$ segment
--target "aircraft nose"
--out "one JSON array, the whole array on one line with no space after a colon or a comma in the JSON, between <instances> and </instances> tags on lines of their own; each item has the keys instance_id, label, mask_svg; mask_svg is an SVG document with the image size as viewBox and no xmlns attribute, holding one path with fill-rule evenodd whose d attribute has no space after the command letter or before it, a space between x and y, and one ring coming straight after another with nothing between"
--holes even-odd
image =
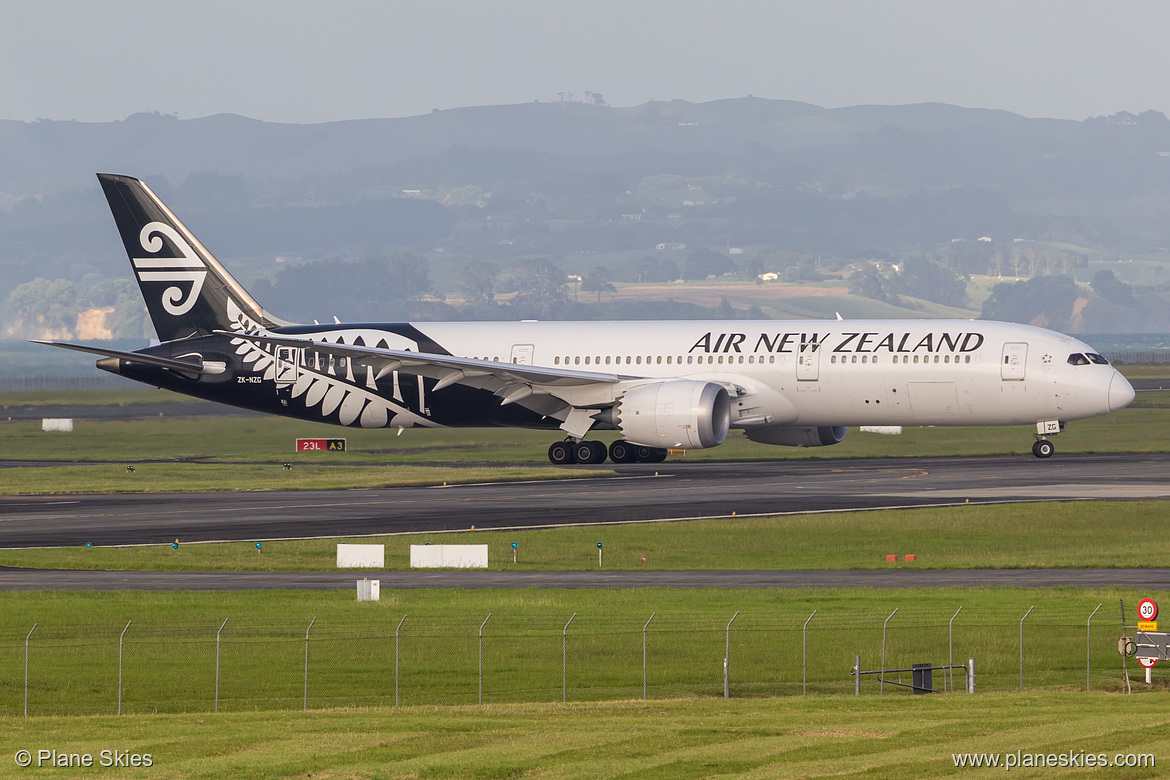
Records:
<instances>
[{"instance_id":1,"label":"aircraft nose","mask_svg":"<svg viewBox=\"0 0 1170 780\"><path fill-rule=\"evenodd\" d=\"M1108 403L1110 411L1116 411L1130 405L1135 398L1135 391L1131 385L1120 373L1115 370L1114 375L1110 383L1108 394Z\"/></svg>"}]
</instances>

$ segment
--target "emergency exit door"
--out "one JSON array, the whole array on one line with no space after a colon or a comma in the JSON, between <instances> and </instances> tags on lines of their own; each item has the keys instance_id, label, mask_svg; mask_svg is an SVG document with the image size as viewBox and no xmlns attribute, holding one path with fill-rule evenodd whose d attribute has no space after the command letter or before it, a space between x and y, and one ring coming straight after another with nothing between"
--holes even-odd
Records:
<instances>
[{"instance_id":1,"label":"emergency exit door","mask_svg":"<svg viewBox=\"0 0 1170 780\"><path fill-rule=\"evenodd\" d=\"M1006 381L1019 381L1025 379L1025 372L1028 343L1004 343L1001 366L1001 378Z\"/></svg>"}]
</instances>

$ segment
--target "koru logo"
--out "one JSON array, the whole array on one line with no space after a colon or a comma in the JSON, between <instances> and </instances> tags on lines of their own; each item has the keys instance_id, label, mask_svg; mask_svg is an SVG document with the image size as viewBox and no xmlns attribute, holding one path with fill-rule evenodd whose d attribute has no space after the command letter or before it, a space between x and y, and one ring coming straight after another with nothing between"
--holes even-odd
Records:
<instances>
[{"instance_id":1,"label":"koru logo","mask_svg":"<svg viewBox=\"0 0 1170 780\"><path fill-rule=\"evenodd\" d=\"M178 316L185 314L192 309L198 297L208 272L204 265L183 237L172 226L159 222L151 222L143 227L140 233L140 243L145 251L158 254L164 247L163 235L171 242L180 256L172 258L161 257L133 258L132 262L141 282L191 282L191 287L186 297L178 286L167 287L162 295L161 302L168 313Z\"/></svg>"}]
</instances>

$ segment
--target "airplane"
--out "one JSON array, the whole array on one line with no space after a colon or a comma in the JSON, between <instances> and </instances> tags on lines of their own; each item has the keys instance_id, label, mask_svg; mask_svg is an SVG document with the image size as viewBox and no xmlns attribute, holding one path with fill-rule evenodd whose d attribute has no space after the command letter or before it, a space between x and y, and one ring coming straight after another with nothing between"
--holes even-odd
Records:
<instances>
[{"instance_id":1,"label":"airplane","mask_svg":"<svg viewBox=\"0 0 1170 780\"><path fill-rule=\"evenodd\" d=\"M301 419L364 428L516 427L564 432L547 450L552 464L662 462L670 449L716 448L737 427L753 442L790 447L830 446L842 441L849 426L1035 426L1033 455L1046 459L1054 453L1053 439L1069 421L1102 415L1127 407L1135 397L1131 384L1092 347L1070 336L1027 325L975 320L911 320L363 323L293 324L271 315L250 295L144 183L127 175L97 174L161 343L134 352L53 341L38 342L99 355L97 368L147 384L220 403ZM622 437L609 445L586 437L598 430L618 430Z\"/></svg>"}]
</instances>

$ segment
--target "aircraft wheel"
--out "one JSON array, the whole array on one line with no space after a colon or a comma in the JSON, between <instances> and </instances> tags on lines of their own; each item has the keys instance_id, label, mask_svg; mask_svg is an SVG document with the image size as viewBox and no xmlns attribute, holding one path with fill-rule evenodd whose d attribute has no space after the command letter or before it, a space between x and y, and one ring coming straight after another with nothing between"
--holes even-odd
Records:
<instances>
[{"instance_id":1,"label":"aircraft wheel","mask_svg":"<svg viewBox=\"0 0 1170 780\"><path fill-rule=\"evenodd\" d=\"M1042 459L1051 457L1054 452L1054 445L1050 440L1044 439L1040 439L1035 442L1032 448L1034 456Z\"/></svg>"},{"instance_id":2,"label":"aircraft wheel","mask_svg":"<svg viewBox=\"0 0 1170 780\"><path fill-rule=\"evenodd\" d=\"M602 443L594 441L581 441L572 447L573 455L577 463L584 464L596 464L604 462L607 454L607 449Z\"/></svg>"},{"instance_id":3,"label":"aircraft wheel","mask_svg":"<svg viewBox=\"0 0 1170 780\"><path fill-rule=\"evenodd\" d=\"M636 448L623 440L618 440L611 443L609 450L609 459L615 463L631 463L635 461L636 455Z\"/></svg>"},{"instance_id":4,"label":"aircraft wheel","mask_svg":"<svg viewBox=\"0 0 1170 780\"><path fill-rule=\"evenodd\" d=\"M549 447L548 454L549 461L555 465L568 465L576 462L574 455L574 445L568 441L555 442Z\"/></svg>"},{"instance_id":5,"label":"aircraft wheel","mask_svg":"<svg viewBox=\"0 0 1170 780\"><path fill-rule=\"evenodd\" d=\"M667 449L663 448L651 448L652 452L651 457L645 462L656 463L660 463L666 460L668 453Z\"/></svg>"},{"instance_id":6,"label":"aircraft wheel","mask_svg":"<svg viewBox=\"0 0 1170 780\"><path fill-rule=\"evenodd\" d=\"M644 463L653 462L652 458L654 454L655 448L638 445L633 448L633 462Z\"/></svg>"}]
</instances>

